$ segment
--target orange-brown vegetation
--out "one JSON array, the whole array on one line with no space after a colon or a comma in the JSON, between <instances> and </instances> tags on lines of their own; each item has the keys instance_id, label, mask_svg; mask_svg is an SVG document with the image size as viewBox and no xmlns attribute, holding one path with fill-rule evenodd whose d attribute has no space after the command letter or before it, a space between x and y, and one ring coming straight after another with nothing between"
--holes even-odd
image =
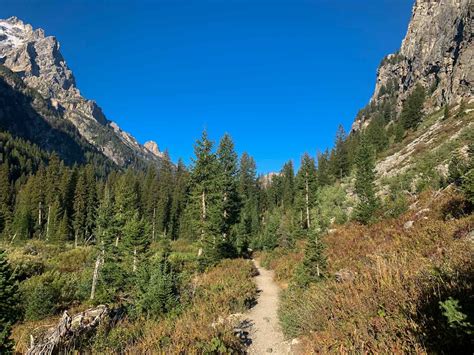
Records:
<instances>
[{"instance_id":1,"label":"orange-brown vegetation","mask_svg":"<svg viewBox=\"0 0 474 355\"><path fill-rule=\"evenodd\" d=\"M474 243L468 236L474 228L474 215L453 214L458 218L451 217L452 202L459 198L451 193L441 195L428 192L422 195L415 207L398 219L384 220L370 226L364 226L353 223L337 227L336 231L324 237L327 247L328 266L327 279L306 289L291 286L283 294L280 316L282 324L287 336L301 336L308 352L375 353L423 353L437 351L457 351L465 338L460 338L472 331L472 324L463 325L465 332L461 334L453 325L448 323L440 307L440 303L452 298L460 301L461 312L472 316L473 295ZM299 252L292 256L280 253L278 257L264 257L272 260L266 264L277 270L288 270L290 262L299 258ZM338 271L350 276L338 281L334 276ZM292 276L281 273L288 283ZM414 221L413 226L404 225L408 221Z\"/></svg>"}]
</instances>

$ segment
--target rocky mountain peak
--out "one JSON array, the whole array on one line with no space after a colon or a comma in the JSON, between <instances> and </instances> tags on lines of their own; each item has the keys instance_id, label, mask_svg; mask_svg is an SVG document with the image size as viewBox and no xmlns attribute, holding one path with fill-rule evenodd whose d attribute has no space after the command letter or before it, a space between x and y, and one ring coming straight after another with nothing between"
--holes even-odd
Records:
<instances>
[{"instance_id":1,"label":"rocky mountain peak","mask_svg":"<svg viewBox=\"0 0 474 355\"><path fill-rule=\"evenodd\" d=\"M384 58L377 72L377 78L375 90L370 102L372 106L377 106L389 97L395 97L394 103L396 112L401 110L403 102L417 84L421 84L425 89L428 95L427 112L437 109L446 104L453 104L467 98L472 98L474 91L474 48L472 43L474 27L474 3L470 0L416 0L413 7L411 18L406 35L399 51ZM356 130L367 123L368 117L362 115L354 121L353 129Z\"/></svg>"},{"instance_id":2,"label":"rocky mountain peak","mask_svg":"<svg viewBox=\"0 0 474 355\"><path fill-rule=\"evenodd\" d=\"M7 67L21 78L27 86L36 90L67 120L73 123L83 137L105 155L119 165L126 165L138 159L160 163L161 157L138 143L134 137L120 129L118 125L107 119L102 110L95 101L84 98L78 90L73 72L68 66L60 51L60 44L54 36L46 36L42 29L34 29L30 24L26 24L16 17L11 17L5 20L0 20L0 63Z\"/></svg>"},{"instance_id":3,"label":"rocky mountain peak","mask_svg":"<svg viewBox=\"0 0 474 355\"><path fill-rule=\"evenodd\" d=\"M145 148L147 149L156 156L159 157L163 157L163 153L160 151L158 146L156 142L149 140L151 141L147 141L144 145Z\"/></svg>"}]
</instances>

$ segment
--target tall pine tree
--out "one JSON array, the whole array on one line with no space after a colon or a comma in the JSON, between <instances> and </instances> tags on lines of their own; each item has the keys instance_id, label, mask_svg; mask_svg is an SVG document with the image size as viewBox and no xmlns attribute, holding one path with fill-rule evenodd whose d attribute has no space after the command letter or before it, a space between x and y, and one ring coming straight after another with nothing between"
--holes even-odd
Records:
<instances>
[{"instance_id":1,"label":"tall pine tree","mask_svg":"<svg viewBox=\"0 0 474 355\"><path fill-rule=\"evenodd\" d=\"M11 333L11 326L18 320L20 311L18 306L19 304L18 291L16 282L13 271L8 262L4 251L0 249L0 354L8 354L13 352L13 342L10 337Z\"/></svg>"},{"instance_id":2,"label":"tall pine tree","mask_svg":"<svg viewBox=\"0 0 474 355\"><path fill-rule=\"evenodd\" d=\"M238 174L237 155L234 149L234 144L231 138L228 134L225 134L220 141L217 151L217 156L219 168L219 181L220 179L219 185L222 197L222 209L223 214L222 219L221 232L223 239L228 241L232 226L238 222L240 210L240 200L237 189L237 178Z\"/></svg>"},{"instance_id":3,"label":"tall pine tree","mask_svg":"<svg viewBox=\"0 0 474 355\"><path fill-rule=\"evenodd\" d=\"M367 224L374 220L374 216L379 204L375 192L375 166L374 149L370 144L365 134L361 137L361 140L356 159L356 175L355 190L359 200L355 210L355 217L359 222Z\"/></svg>"},{"instance_id":4,"label":"tall pine tree","mask_svg":"<svg viewBox=\"0 0 474 355\"><path fill-rule=\"evenodd\" d=\"M301 224L307 229L311 228L311 220L310 211L314 206L316 199L317 182L315 160L306 153L305 153L301 160L301 166L298 172L296 179L297 192L296 195L296 204L299 210Z\"/></svg>"}]
</instances>

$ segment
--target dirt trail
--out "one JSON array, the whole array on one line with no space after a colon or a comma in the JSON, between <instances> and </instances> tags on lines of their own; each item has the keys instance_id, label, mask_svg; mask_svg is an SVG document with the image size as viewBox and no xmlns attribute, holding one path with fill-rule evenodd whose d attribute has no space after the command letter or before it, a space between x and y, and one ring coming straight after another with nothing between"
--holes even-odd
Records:
<instances>
[{"instance_id":1,"label":"dirt trail","mask_svg":"<svg viewBox=\"0 0 474 355\"><path fill-rule=\"evenodd\" d=\"M288 348L284 343L284 338L279 323L277 314L279 303L279 295L280 289L273 279L273 272L262 268L257 260L253 260L260 274L255 278L259 292L257 303L249 312L248 318L252 324L250 332L250 338L252 342L248 350L249 354L262 354L266 353L281 354L288 354Z\"/></svg>"}]
</instances>

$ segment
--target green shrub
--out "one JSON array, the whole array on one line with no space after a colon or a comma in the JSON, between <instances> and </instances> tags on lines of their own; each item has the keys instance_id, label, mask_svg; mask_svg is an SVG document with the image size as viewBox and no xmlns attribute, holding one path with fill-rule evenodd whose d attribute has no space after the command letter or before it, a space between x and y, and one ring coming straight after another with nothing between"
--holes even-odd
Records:
<instances>
[{"instance_id":1,"label":"green shrub","mask_svg":"<svg viewBox=\"0 0 474 355\"><path fill-rule=\"evenodd\" d=\"M38 320L47 316L54 315L59 311L68 307L76 297L77 283L73 275L61 274L59 272L51 271L38 276L33 277L21 284L21 290L25 300L25 318L29 320Z\"/></svg>"},{"instance_id":2,"label":"green shrub","mask_svg":"<svg viewBox=\"0 0 474 355\"><path fill-rule=\"evenodd\" d=\"M156 318L173 310L179 304L178 297L178 287L177 274L175 274L167 260L164 257L163 260L147 265L141 269L137 279L138 290L133 308L137 314L145 316L148 318Z\"/></svg>"}]
</instances>

